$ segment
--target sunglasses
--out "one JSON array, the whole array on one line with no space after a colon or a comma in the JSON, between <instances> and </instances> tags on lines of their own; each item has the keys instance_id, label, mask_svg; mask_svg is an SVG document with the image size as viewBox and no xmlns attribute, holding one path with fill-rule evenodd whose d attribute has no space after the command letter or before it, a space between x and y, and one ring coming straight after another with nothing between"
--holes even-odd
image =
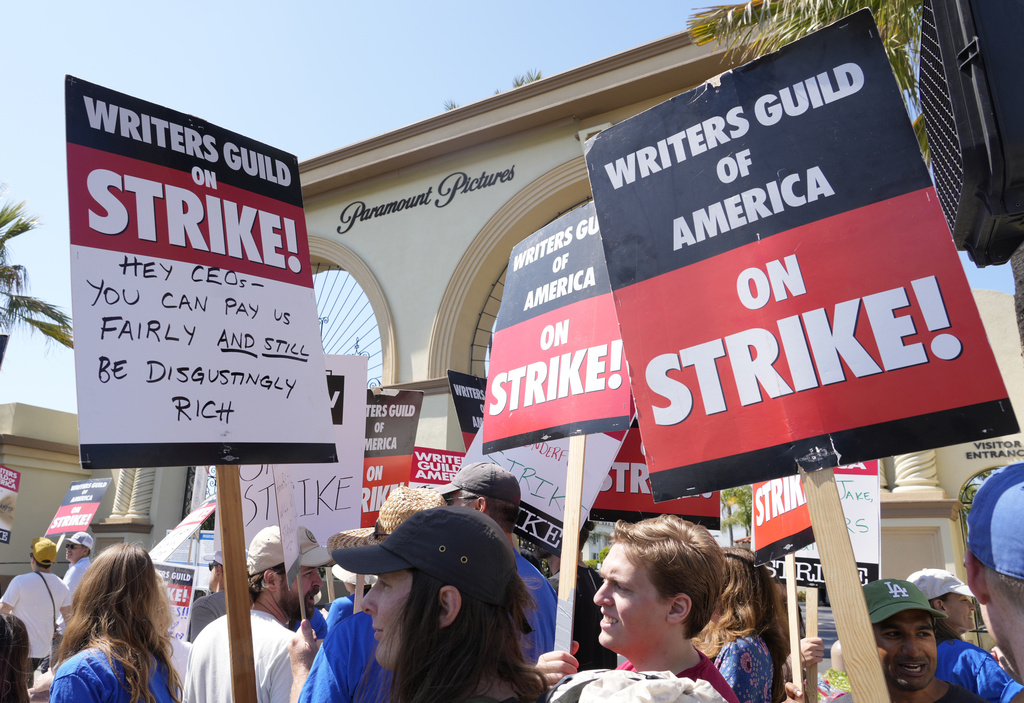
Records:
<instances>
[{"instance_id":1,"label":"sunglasses","mask_svg":"<svg viewBox=\"0 0 1024 703\"><path fill-rule=\"evenodd\" d=\"M208 564L209 570L211 571L215 569L216 567L223 566L217 562L213 562Z\"/></svg>"}]
</instances>

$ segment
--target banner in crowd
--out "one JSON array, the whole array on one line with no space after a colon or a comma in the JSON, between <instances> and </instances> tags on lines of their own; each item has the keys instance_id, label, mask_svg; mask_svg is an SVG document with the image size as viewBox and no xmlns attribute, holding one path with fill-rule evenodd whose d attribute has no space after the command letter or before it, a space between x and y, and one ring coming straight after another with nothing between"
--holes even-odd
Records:
<instances>
[{"instance_id":1,"label":"banner in crowd","mask_svg":"<svg viewBox=\"0 0 1024 703\"><path fill-rule=\"evenodd\" d=\"M62 502L45 533L47 537L73 533L87 530L93 520L108 487L111 482L111 478L99 478L95 479L85 479L72 482Z\"/></svg>"},{"instance_id":2,"label":"banner in crowd","mask_svg":"<svg viewBox=\"0 0 1024 703\"><path fill-rule=\"evenodd\" d=\"M367 393L366 388L367 360L364 356L325 355L325 362L327 366L326 391L329 398L338 462L327 464L296 464L288 467L293 490L297 523L311 530L323 543L337 531L359 528L361 517L360 504L363 497L362 474ZM242 497L242 517L247 545L263 527L279 524L273 465L239 466L240 486Z\"/></svg>"},{"instance_id":3,"label":"banner in crowd","mask_svg":"<svg viewBox=\"0 0 1024 703\"><path fill-rule=\"evenodd\" d=\"M545 226L513 248L508 265L500 309L495 323L484 408L483 451L491 452L575 435L627 430L633 415L628 378L593 203L588 203Z\"/></svg>"},{"instance_id":4,"label":"banner in crowd","mask_svg":"<svg viewBox=\"0 0 1024 703\"><path fill-rule=\"evenodd\" d=\"M156 545L150 551L150 557L155 562L166 562L180 545L190 538L208 517L215 512L217 505L217 499L215 495L203 502L200 507L193 511L187 516Z\"/></svg>"},{"instance_id":5,"label":"banner in crowd","mask_svg":"<svg viewBox=\"0 0 1024 703\"><path fill-rule=\"evenodd\" d=\"M0 465L0 543L9 544L12 530L17 502L21 474L17 471Z\"/></svg>"},{"instance_id":6,"label":"banner in crowd","mask_svg":"<svg viewBox=\"0 0 1024 703\"><path fill-rule=\"evenodd\" d=\"M484 405L486 398L486 379L454 371L449 369L447 373L451 395L462 433L464 445L467 449L472 443L473 439L482 427L484 414Z\"/></svg>"},{"instance_id":7,"label":"banner in crowd","mask_svg":"<svg viewBox=\"0 0 1024 703\"><path fill-rule=\"evenodd\" d=\"M779 578L784 578L784 556L795 553L797 585L802 588L825 586L825 580L799 475L753 484L753 521L752 546L758 564L766 563ZM836 483L860 581L865 584L880 577L880 545L881 537L879 483L880 464L877 460L834 468Z\"/></svg>"},{"instance_id":8,"label":"banner in crowd","mask_svg":"<svg viewBox=\"0 0 1024 703\"><path fill-rule=\"evenodd\" d=\"M586 160L656 500L696 494L812 470L1015 432L1018 426L871 13L866 10L601 132L587 143Z\"/></svg>"},{"instance_id":9,"label":"banner in crowd","mask_svg":"<svg viewBox=\"0 0 1024 703\"><path fill-rule=\"evenodd\" d=\"M521 505L515 532L524 538L554 554L561 554L563 520L565 513L565 505L569 455L569 438L538 443L487 454L482 451L481 435L478 434L463 460L466 464L479 461L493 462L514 474L519 481L521 492ZM581 523L588 518L589 512L623 440L625 432L613 433L601 433L587 436L580 517Z\"/></svg>"},{"instance_id":10,"label":"banner in crowd","mask_svg":"<svg viewBox=\"0 0 1024 703\"><path fill-rule=\"evenodd\" d=\"M721 497L718 491L656 503L653 498L639 428L633 427L629 431L590 511L590 518L595 520L636 522L662 514L672 514L714 530L720 529L721 519Z\"/></svg>"},{"instance_id":11,"label":"banner in crowd","mask_svg":"<svg viewBox=\"0 0 1024 703\"><path fill-rule=\"evenodd\" d=\"M366 396L365 444L361 503L361 527L373 527L376 523L380 508L393 487L400 485L408 485L423 395L422 391L384 391L378 394L367 389Z\"/></svg>"},{"instance_id":12,"label":"banner in crowd","mask_svg":"<svg viewBox=\"0 0 1024 703\"><path fill-rule=\"evenodd\" d=\"M321 462L336 461L327 404L322 389L323 360L296 157L185 114L68 76L65 83L73 314L81 463L86 468Z\"/></svg>"},{"instance_id":13,"label":"banner in crowd","mask_svg":"<svg viewBox=\"0 0 1024 703\"><path fill-rule=\"evenodd\" d=\"M154 562L154 566L165 582L172 609L173 623L170 632L171 636L179 640L187 640L190 620L190 611L194 596L195 588L196 571L194 567L177 564L161 563Z\"/></svg>"},{"instance_id":14,"label":"banner in crowd","mask_svg":"<svg viewBox=\"0 0 1024 703\"><path fill-rule=\"evenodd\" d=\"M408 484L412 488L435 488L449 484L462 465L465 452L460 452L427 448L414 447L413 461Z\"/></svg>"}]
</instances>

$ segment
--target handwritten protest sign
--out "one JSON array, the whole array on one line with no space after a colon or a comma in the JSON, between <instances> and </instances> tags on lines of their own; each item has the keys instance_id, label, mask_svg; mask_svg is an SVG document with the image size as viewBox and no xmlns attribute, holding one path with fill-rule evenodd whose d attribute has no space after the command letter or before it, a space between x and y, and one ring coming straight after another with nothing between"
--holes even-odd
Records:
<instances>
[{"instance_id":1,"label":"handwritten protest sign","mask_svg":"<svg viewBox=\"0 0 1024 703\"><path fill-rule=\"evenodd\" d=\"M172 609L173 623L170 632L171 636L179 640L186 640L188 635L190 611L194 596L196 573L195 567L176 564L160 563L155 562L154 566L165 582Z\"/></svg>"},{"instance_id":2,"label":"handwritten protest sign","mask_svg":"<svg viewBox=\"0 0 1024 703\"><path fill-rule=\"evenodd\" d=\"M482 450L489 452L580 434L627 430L633 414L628 381L600 240L600 233L592 202L548 224L512 249L501 305L496 321L488 375Z\"/></svg>"},{"instance_id":3,"label":"handwritten protest sign","mask_svg":"<svg viewBox=\"0 0 1024 703\"><path fill-rule=\"evenodd\" d=\"M376 395L371 391L365 391L366 395L364 469L361 500L361 527L372 527L376 524L380 507L395 486L408 484L423 395L422 391L385 391Z\"/></svg>"},{"instance_id":4,"label":"handwritten protest sign","mask_svg":"<svg viewBox=\"0 0 1024 703\"><path fill-rule=\"evenodd\" d=\"M721 520L721 495L716 492L655 503L650 486L646 462L639 430L634 427L629 430L594 503L590 511L590 518L595 520L610 521L624 520L630 522L635 522L662 514L672 514L714 530L720 529Z\"/></svg>"},{"instance_id":5,"label":"handwritten protest sign","mask_svg":"<svg viewBox=\"0 0 1024 703\"><path fill-rule=\"evenodd\" d=\"M17 471L0 465L0 543L9 544L14 520L21 474Z\"/></svg>"},{"instance_id":6,"label":"handwritten protest sign","mask_svg":"<svg viewBox=\"0 0 1024 703\"><path fill-rule=\"evenodd\" d=\"M795 474L798 465L810 470L1014 432L1018 427L871 14L865 11L647 111L606 130L590 141L586 157L656 500Z\"/></svg>"},{"instance_id":7,"label":"handwritten protest sign","mask_svg":"<svg viewBox=\"0 0 1024 703\"><path fill-rule=\"evenodd\" d=\"M67 534L86 530L93 520L111 480L109 477L100 479L86 479L72 482L45 535L48 536Z\"/></svg>"},{"instance_id":8,"label":"handwritten protest sign","mask_svg":"<svg viewBox=\"0 0 1024 703\"><path fill-rule=\"evenodd\" d=\"M526 539L555 554L561 553L563 520L565 515L567 498L567 476L569 461L569 438L534 444L486 454L482 450L481 437L478 433L462 462L490 461L515 474L521 489L521 505L515 532ZM586 451L580 509L580 521L585 520L623 440L624 433L600 433L586 436Z\"/></svg>"},{"instance_id":9,"label":"handwritten protest sign","mask_svg":"<svg viewBox=\"0 0 1024 703\"><path fill-rule=\"evenodd\" d=\"M327 403L322 390L323 363L296 157L203 121L69 76L65 84L75 352L81 461L84 468L103 468L213 464L330 462L335 460Z\"/></svg>"},{"instance_id":10,"label":"handwritten protest sign","mask_svg":"<svg viewBox=\"0 0 1024 703\"><path fill-rule=\"evenodd\" d=\"M325 539L339 530L359 528L365 427L367 360L364 356L326 355L326 391L330 402L338 462L329 464L299 464L289 466L297 523L308 528L320 539ZM272 467L265 465L239 467L239 476L242 495L242 517L247 545L263 527L279 524L277 498Z\"/></svg>"},{"instance_id":11,"label":"handwritten protest sign","mask_svg":"<svg viewBox=\"0 0 1024 703\"><path fill-rule=\"evenodd\" d=\"M815 542L805 495L798 476L781 478L753 485L753 520L752 543L757 562L767 564L779 578L784 578L783 557L787 554L795 554L796 584L802 588L823 587L825 583L818 546ZM880 543L881 535L879 485L879 461L871 461L835 468L836 482L861 584L879 579L880 574Z\"/></svg>"}]
</instances>

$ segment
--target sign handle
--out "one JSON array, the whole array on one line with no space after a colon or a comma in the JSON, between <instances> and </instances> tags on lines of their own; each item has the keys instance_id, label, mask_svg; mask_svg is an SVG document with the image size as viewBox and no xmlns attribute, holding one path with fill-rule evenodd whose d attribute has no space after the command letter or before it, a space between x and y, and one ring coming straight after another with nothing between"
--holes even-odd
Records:
<instances>
[{"instance_id":1,"label":"sign handle","mask_svg":"<svg viewBox=\"0 0 1024 703\"><path fill-rule=\"evenodd\" d=\"M363 594L365 582L365 578L363 574L357 574L356 579L356 587L353 604L354 604L354 613L362 612L362 606Z\"/></svg>"},{"instance_id":2,"label":"sign handle","mask_svg":"<svg viewBox=\"0 0 1024 703\"><path fill-rule=\"evenodd\" d=\"M579 540L582 497L583 473L586 449L586 435L580 434L571 437L569 442L568 471L566 488L565 511L563 517L561 562L558 593L558 609L556 623L555 651L571 652L574 607L577 572L577 564L579 560Z\"/></svg>"},{"instance_id":3,"label":"sign handle","mask_svg":"<svg viewBox=\"0 0 1024 703\"><path fill-rule=\"evenodd\" d=\"M818 637L818 587L809 587L806 592L806 637ZM806 679L813 684L805 692L805 703L817 703L818 697L817 681L818 677L818 664L814 663L806 668Z\"/></svg>"},{"instance_id":4,"label":"sign handle","mask_svg":"<svg viewBox=\"0 0 1024 703\"><path fill-rule=\"evenodd\" d=\"M795 555L791 553L785 556L786 583L790 649L791 673L792 683L803 689L803 672L800 651L799 606L796 579L796 568Z\"/></svg>"},{"instance_id":5,"label":"sign handle","mask_svg":"<svg viewBox=\"0 0 1024 703\"><path fill-rule=\"evenodd\" d=\"M238 465L222 465L217 467L218 494L224 562L224 568L233 700L237 703L256 700L256 684L250 614L251 604L248 592L248 581Z\"/></svg>"},{"instance_id":6,"label":"sign handle","mask_svg":"<svg viewBox=\"0 0 1024 703\"><path fill-rule=\"evenodd\" d=\"M828 589L839 637L842 642L843 656L855 699L866 701L888 701L888 694L869 617L837 488L833 469L824 469L808 472L801 469L800 475L823 568L827 578Z\"/></svg>"},{"instance_id":7,"label":"sign handle","mask_svg":"<svg viewBox=\"0 0 1024 703\"><path fill-rule=\"evenodd\" d=\"M326 570L326 574L325 585L327 590L329 607L335 599L335 580L332 568L329 565Z\"/></svg>"}]
</instances>

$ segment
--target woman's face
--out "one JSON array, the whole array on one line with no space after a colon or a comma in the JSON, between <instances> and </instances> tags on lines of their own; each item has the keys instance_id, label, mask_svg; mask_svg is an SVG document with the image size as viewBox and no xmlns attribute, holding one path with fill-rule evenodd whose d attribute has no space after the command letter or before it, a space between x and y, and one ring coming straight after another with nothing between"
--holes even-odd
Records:
<instances>
[{"instance_id":1,"label":"woman's face","mask_svg":"<svg viewBox=\"0 0 1024 703\"><path fill-rule=\"evenodd\" d=\"M410 594L412 582L412 570L402 570L379 575L377 582L363 600L363 610L371 615L375 638L378 643L376 651L376 659L381 666L387 669L394 669L400 642L400 625L406 602Z\"/></svg>"}]
</instances>

